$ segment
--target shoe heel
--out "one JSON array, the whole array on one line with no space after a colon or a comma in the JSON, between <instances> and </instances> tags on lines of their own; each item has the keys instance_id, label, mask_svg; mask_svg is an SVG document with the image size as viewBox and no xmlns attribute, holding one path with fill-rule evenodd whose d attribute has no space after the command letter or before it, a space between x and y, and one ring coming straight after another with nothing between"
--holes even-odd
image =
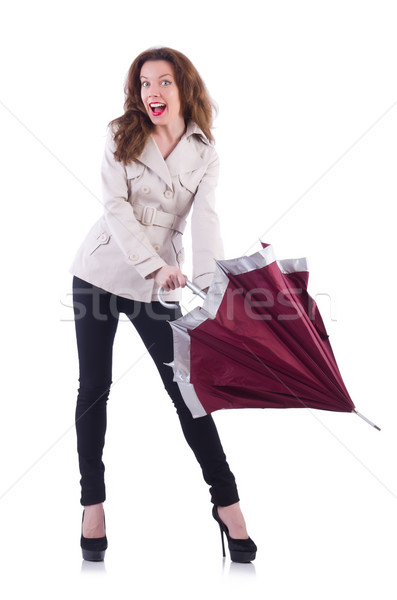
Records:
<instances>
[{"instance_id":1,"label":"shoe heel","mask_svg":"<svg viewBox=\"0 0 397 600\"><path fill-rule=\"evenodd\" d=\"M222 552L224 559L226 556L224 540L224 533L221 526L220 525L220 530L222 546Z\"/></svg>"}]
</instances>

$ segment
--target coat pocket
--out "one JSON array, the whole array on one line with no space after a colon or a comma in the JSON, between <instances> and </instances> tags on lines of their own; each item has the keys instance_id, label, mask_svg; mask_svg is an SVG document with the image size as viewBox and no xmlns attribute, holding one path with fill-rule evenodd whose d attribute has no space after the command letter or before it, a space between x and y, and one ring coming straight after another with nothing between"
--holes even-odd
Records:
<instances>
[{"instance_id":1,"label":"coat pocket","mask_svg":"<svg viewBox=\"0 0 397 600\"><path fill-rule=\"evenodd\" d=\"M135 161L125 165L126 175L127 179L129 180L134 179L138 179L143 173L145 167L142 163L136 162Z\"/></svg>"},{"instance_id":2,"label":"coat pocket","mask_svg":"<svg viewBox=\"0 0 397 600\"><path fill-rule=\"evenodd\" d=\"M205 169L198 169L193 171L179 174L178 176L180 184L185 188L192 194L195 194L200 183L205 173Z\"/></svg>"},{"instance_id":3,"label":"coat pocket","mask_svg":"<svg viewBox=\"0 0 397 600\"><path fill-rule=\"evenodd\" d=\"M181 269L185 259L185 253L183 245L183 237L181 233L177 232L173 235L171 242L172 240L172 245L175 253L176 261L180 269Z\"/></svg>"},{"instance_id":4,"label":"coat pocket","mask_svg":"<svg viewBox=\"0 0 397 600\"><path fill-rule=\"evenodd\" d=\"M111 236L106 232L104 231L99 235L97 237L90 247L90 255L94 253L98 248L109 243L110 238Z\"/></svg>"}]
</instances>

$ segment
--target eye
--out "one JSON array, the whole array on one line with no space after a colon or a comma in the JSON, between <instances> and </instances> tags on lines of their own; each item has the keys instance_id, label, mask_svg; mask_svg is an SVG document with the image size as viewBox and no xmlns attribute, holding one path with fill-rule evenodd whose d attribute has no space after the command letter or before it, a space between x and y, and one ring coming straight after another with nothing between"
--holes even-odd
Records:
<instances>
[{"instance_id":1,"label":"eye","mask_svg":"<svg viewBox=\"0 0 397 600\"><path fill-rule=\"evenodd\" d=\"M149 83L148 81L142 81L141 84L142 87L148 87Z\"/></svg>"},{"instance_id":2,"label":"eye","mask_svg":"<svg viewBox=\"0 0 397 600\"><path fill-rule=\"evenodd\" d=\"M161 86L167 86L171 84L171 82L167 80L162 80L161 82Z\"/></svg>"}]
</instances>

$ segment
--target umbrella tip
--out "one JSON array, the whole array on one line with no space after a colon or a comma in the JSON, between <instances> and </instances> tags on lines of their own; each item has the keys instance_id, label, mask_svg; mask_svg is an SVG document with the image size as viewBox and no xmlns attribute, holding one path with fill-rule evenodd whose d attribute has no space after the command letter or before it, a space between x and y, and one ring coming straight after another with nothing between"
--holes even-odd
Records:
<instances>
[{"instance_id":1,"label":"umbrella tip","mask_svg":"<svg viewBox=\"0 0 397 600\"><path fill-rule=\"evenodd\" d=\"M355 408L353 410L358 416L364 420L370 425L379 431L381 431L381 429L375 424L362 414Z\"/></svg>"}]
</instances>

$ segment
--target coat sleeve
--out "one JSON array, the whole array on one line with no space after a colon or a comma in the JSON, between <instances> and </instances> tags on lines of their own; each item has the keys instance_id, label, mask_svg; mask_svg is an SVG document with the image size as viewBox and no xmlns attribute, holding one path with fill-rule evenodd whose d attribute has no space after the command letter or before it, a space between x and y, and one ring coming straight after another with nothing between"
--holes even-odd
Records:
<instances>
[{"instance_id":1,"label":"coat sleeve","mask_svg":"<svg viewBox=\"0 0 397 600\"><path fill-rule=\"evenodd\" d=\"M218 180L219 170L219 159L214 149L212 148L213 155L205 173L199 185L194 198L192 209L191 227L192 233L193 277L193 281L199 288L203 289L209 286L212 280L215 269L215 260L219 260L223 258L223 245L221 237L219 219L215 209L215 191Z\"/></svg>"},{"instance_id":2,"label":"coat sleeve","mask_svg":"<svg viewBox=\"0 0 397 600\"><path fill-rule=\"evenodd\" d=\"M163 259L157 254L146 235L141 224L137 221L128 198L128 188L126 172L124 165L114 159L113 153L115 149L112 129L109 127L102 164L102 194L105 217L109 230L124 255L127 262L144 278L148 276L159 268L166 265Z\"/></svg>"}]
</instances>

